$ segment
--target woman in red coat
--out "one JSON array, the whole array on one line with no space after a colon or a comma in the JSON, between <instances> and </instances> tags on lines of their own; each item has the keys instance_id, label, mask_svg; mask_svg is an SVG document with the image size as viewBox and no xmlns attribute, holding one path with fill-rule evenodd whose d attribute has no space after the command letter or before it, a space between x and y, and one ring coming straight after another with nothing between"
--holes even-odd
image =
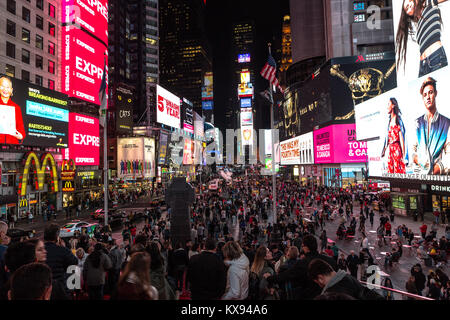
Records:
<instances>
[{"instance_id":1,"label":"woman in red coat","mask_svg":"<svg viewBox=\"0 0 450 320\"><path fill-rule=\"evenodd\" d=\"M1 100L0 105L0 113L3 106L9 106L15 108L15 120L16 130L15 134L0 134L0 144L21 144L25 136L25 132L22 115L21 108L17 104L13 102L10 98L13 94L12 82L9 78L5 77L0 77L0 96Z\"/></svg>"}]
</instances>

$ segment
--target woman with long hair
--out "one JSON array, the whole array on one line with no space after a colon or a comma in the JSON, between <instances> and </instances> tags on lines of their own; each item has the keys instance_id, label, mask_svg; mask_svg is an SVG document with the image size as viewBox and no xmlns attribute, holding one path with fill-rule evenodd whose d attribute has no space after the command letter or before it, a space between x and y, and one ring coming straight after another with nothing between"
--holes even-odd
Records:
<instances>
[{"instance_id":1,"label":"woman with long hair","mask_svg":"<svg viewBox=\"0 0 450 320\"><path fill-rule=\"evenodd\" d=\"M406 57L409 34L416 30L415 36L415 40L418 44L420 48L420 62L419 77L448 65L447 57L441 39L442 19L439 4L448 0L403 0L402 9L396 37L397 53L397 62L398 66L406 63Z\"/></svg>"},{"instance_id":2,"label":"woman with long hair","mask_svg":"<svg viewBox=\"0 0 450 320\"><path fill-rule=\"evenodd\" d=\"M405 127L401 118L401 112L399 108L397 100L394 98L390 98L387 109L389 114L388 131L382 151L381 157L385 157L386 150L388 150L388 173L406 173L406 165L408 161L408 153L405 138Z\"/></svg>"},{"instance_id":3,"label":"woman with long hair","mask_svg":"<svg viewBox=\"0 0 450 320\"><path fill-rule=\"evenodd\" d=\"M243 300L248 297L249 283L249 262L238 242L234 241L229 241L223 246L222 250L224 258L224 263L228 266L226 290L222 298L224 300Z\"/></svg>"},{"instance_id":4,"label":"woman with long hair","mask_svg":"<svg viewBox=\"0 0 450 320\"><path fill-rule=\"evenodd\" d=\"M165 265L165 261L161 253L161 246L159 242L153 241L146 246L146 251L150 256L151 260L150 269L150 279L152 284L158 291L159 300L175 300L175 295L169 283L166 278Z\"/></svg>"},{"instance_id":5,"label":"woman with long hair","mask_svg":"<svg viewBox=\"0 0 450 320\"><path fill-rule=\"evenodd\" d=\"M259 279L259 284L255 282L258 286L258 288L253 288L250 286L249 294L251 299L259 300L263 300L270 294L267 279L266 281L267 276L272 276L276 273L271 263L272 257L272 252L265 246L260 246L256 251L255 255L250 271L251 272L250 279L254 278ZM269 275L263 276L268 273ZM251 281L252 283L255 281Z\"/></svg>"},{"instance_id":6,"label":"woman with long hair","mask_svg":"<svg viewBox=\"0 0 450 320\"><path fill-rule=\"evenodd\" d=\"M152 286L150 280L150 269L151 259L149 254L145 252L137 252L132 254L130 260L127 264L124 271L120 277L118 284L117 295L117 300L158 300L158 292L155 287Z\"/></svg>"}]
</instances>

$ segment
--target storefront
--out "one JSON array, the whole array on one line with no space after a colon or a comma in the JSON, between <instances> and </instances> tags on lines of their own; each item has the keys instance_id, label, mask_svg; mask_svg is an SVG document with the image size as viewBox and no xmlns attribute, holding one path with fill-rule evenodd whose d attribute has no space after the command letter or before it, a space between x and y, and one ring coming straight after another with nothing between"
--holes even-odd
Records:
<instances>
[{"instance_id":1,"label":"storefront","mask_svg":"<svg viewBox=\"0 0 450 320\"><path fill-rule=\"evenodd\" d=\"M395 184L391 184L391 190L390 194L392 206L392 208L395 214L406 216L412 216L416 212L420 215L426 212L424 210L425 197L426 195L421 188L421 185L412 185L408 188L404 188L403 186L395 186Z\"/></svg>"},{"instance_id":2,"label":"storefront","mask_svg":"<svg viewBox=\"0 0 450 320\"><path fill-rule=\"evenodd\" d=\"M431 196L432 209L433 211L437 210L441 212L445 212L450 209L450 186L434 185L428 185L428 192Z\"/></svg>"}]
</instances>

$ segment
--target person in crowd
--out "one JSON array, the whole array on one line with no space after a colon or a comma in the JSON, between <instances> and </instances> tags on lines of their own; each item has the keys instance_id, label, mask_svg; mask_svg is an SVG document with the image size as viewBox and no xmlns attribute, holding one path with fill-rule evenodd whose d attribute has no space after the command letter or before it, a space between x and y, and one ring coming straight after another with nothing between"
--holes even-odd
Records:
<instances>
[{"instance_id":1,"label":"person in crowd","mask_svg":"<svg viewBox=\"0 0 450 320\"><path fill-rule=\"evenodd\" d=\"M125 262L126 254L125 249L121 246L117 245L116 240L111 240L111 248L109 251L108 255L111 261L111 267L108 273L108 277L109 289L111 293L115 292L117 288L117 284L120 276L120 271Z\"/></svg>"},{"instance_id":2,"label":"person in crowd","mask_svg":"<svg viewBox=\"0 0 450 320\"><path fill-rule=\"evenodd\" d=\"M360 264L359 257L356 255L354 250L351 250L350 253L347 258L347 266L350 273L356 280L357 278L358 265Z\"/></svg>"},{"instance_id":3,"label":"person in crowd","mask_svg":"<svg viewBox=\"0 0 450 320\"><path fill-rule=\"evenodd\" d=\"M159 300L175 300L175 294L173 290L166 277L166 262L161 252L161 244L155 240L148 244L145 250L149 254L151 259L150 270L150 279L153 286L158 290L158 294Z\"/></svg>"},{"instance_id":4,"label":"person in crowd","mask_svg":"<svg viewBox=\"0 0 450 320\"><path fill-rule=\"evenodd\" d=\"M112 268L112 264L111 260L108 255L106 250L101 243L97 243L94 248L94 251L88 256L84 265L83 272L83 277L87 287L88 287L88 294L90 300L104 300L104 291L106 272Z\"/></svg>"},{"instance_id":5,"label":"person in crowd","mask_svg":"<svg viewBox=\"0 0 450 320\"><path fill-rule=\"evenodd\" d=\"M226 290L222 298L224 300L243 300L248 297L249 283L249 261L239 244L234 241L229 241L223 246L222 250L225 263L228 267Z\"/></svg>"},{"instance_id":6,"label":"person in crowd","mask_svg":"<svg viewBox=\"0 0 450 320\"><path fill-rule=\"evenodd\" d=\"M382 290L384 296L386 300L394 300L394 294L392 291L385 289ZM389 288L393 289L393 285L391 279L388 277L387 276L384 280L383 284L382 284L384 288Z\"/></svg>"},{"instance_id":7,"label":"person in crowd","mask_svg":"<svg viewBox=\"0 0 450 320\"><path fill-rule=\"evenodd\" d=\"M272 275L276 273L270 261L272 260L272 252L268 248L264 246L260 246L256 251L255 257L250 270L249 293L249 298L252 300L265 300L270 293L267 280L263 276L264 274L268 274Z\"/></svg>"},{"instance_id":8,"label":"person in crowd","mask_svg":"<svg viewBox=\"0 0 450 320\"><path fill-rule=\"evenodd\" d=\"M120 277L117 287L117 300L158 300L158 291L150 282L150 255L145 252L137 252L132 254L130 260L125 267L124 271Z\"/></svg>"},{"instance_id":9,"label":"person in crowd","mask_svg":"<svg viewBox=\"0 0 450 320\"><path fill-rule=\"evenodd\" d=\"M425 288L426 278L423 272L422 268L420 264L415 264L411 269L411 276L415 277L414 278L416 294L421 295L422 295L422 292Z\"/></svg>"},{"instance_id":10,"label":"person in crowd","mask_svg":"<svg viewBox=\"0 0 450 320\"><path fill-rule=\"evenodd\" d=\"M174 250L169 251L168 260L169 258L169 263L168 267L169 271L169 276L171 277L171 281L175 283L176 290L181 291L183 286L183 281L184 283L183 277L189 262L189 258L188 253L183 247L182 243L178 242Z\"/></svg>"},{"instance_id":11,"label":"person in crowd","mask_svg":"<svg viewBox=\"0 0 450 320\"><path fill-rule=\"evenodd\" d=\"M15 271L11 277L10 282L10 289L8 292L8 300L50 300L52 289L52 270L45 264L36 262L34 263L30 263L22 266Z\"/></svg>"},{"instance_id":12,"label":"person in crowd","mask_svg":"<svg viewBox=\"0 0 450 320\"><path fill-rule=\"evenodd\" d=\"M308 277L322 288L321 295L328 292L343 293L359 300L384 300L384 297L373 290L371 290L361 284L353 277L349 275L343 270L336 271L326 262L321 259L313 259L308 266Z\"/></svg>"},{"instance_id":13,"label":"person in crowd","mask_svg":"<svg viewBox=\"0 0 450 320\"><path fill-rule=\"evenodd\" d=\"M52 271L52 278L54 281L52 292L67 292L65 299L69 299L68 290L66 283L68 276L67 271L70 266L78 265L78 260L69 249L65 247L64 241L59 236L59 225L52 223L44 229L44 239L46 254L46 262Z\"/></svg>"},{"instance_id":14,"label":"person in crowd","mask_svg":"<svg viewBox=\"0 0 450 320\"><path fill-rule=\"evenodd\" d=\"M187 279L191 292L191 296L193 300L214 300L219 299L224 295L227 282L227 274L225 265L216 254L216 243L214 239L209 238L204 242L204 247L201 253L193 256L190 260L187 269Z\"/></svg>"}]
</instances>

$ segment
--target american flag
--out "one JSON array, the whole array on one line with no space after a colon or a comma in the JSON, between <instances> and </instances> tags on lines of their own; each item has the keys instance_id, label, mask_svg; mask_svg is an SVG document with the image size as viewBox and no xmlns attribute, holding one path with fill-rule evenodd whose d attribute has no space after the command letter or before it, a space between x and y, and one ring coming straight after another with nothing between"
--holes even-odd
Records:
<instances>
[{"instance_id":1,"label":"american flag","mask_svg":"<svg viewBox=\"0 0 450 320\"><path fill-rule=\"evenodd\" d=\"M268 60L267 62L260 73L262 77L269 81L269 83L275 86L281 91L279 92L283 92L283 90L279 84L276 75L277 68L276 63L273 57L269 54Z\"/></svg>"}]
</instances>

